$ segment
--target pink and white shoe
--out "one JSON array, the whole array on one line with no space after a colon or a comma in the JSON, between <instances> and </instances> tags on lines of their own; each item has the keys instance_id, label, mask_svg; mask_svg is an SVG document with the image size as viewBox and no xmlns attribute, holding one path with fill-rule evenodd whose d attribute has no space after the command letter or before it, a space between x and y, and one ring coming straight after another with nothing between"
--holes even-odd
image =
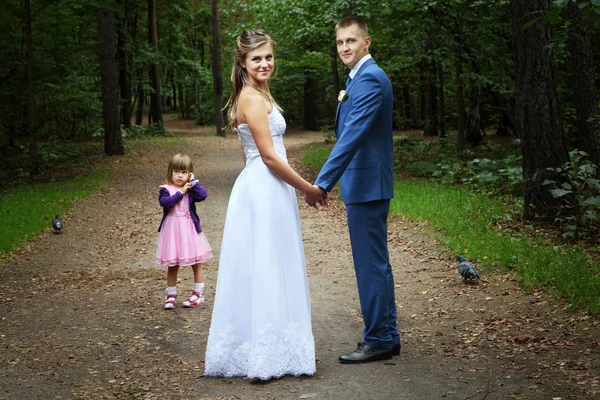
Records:
<instances>
[{"instance_id":1,"label":"pink and white shoe","mask_svg":"<svg viewBox=\"0 0 600 400\"><path fill-rule=\"evenodd\" d=\"M168 296L167 294L167 299L164 304L164 309L166 310L175 309L176 307L176 299L177 295L169 294Z\"/></svg>"},{"instance_id":2,"label":"pink and white shoe","mask_svg":"<svg viewBox=\"0 0 600 400\"><path fill-rule=\"evenodd\" d=\"M183 302L183 306L189 308L197 307L203 305L204 305L204 295L201 293L194 291L193 291L191 296L185 301Z\"/></svg>"}]
</instances>

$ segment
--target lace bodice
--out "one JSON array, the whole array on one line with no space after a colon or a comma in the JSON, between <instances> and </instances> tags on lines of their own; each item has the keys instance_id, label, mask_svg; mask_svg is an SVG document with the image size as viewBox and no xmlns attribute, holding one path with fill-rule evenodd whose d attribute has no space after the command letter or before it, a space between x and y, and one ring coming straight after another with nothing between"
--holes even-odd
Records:
<instances>
[{"instance_id":1,"label":"lace bodice","mask_svg":"<svg viewBox=\"0 0 600 400\"><path fill-rule=\"evenodd\" d=\"M271 133L275 150L283 159L287 161L286 152L283 142L283 135L286 129L286 123L284 118L277 108L274 105L272 111L268 116ZM247 124L241 124L234 130L237 132L239 140L244 144L244 151L246 158L246 165L248 165L258 157L260 156L259 152L251 132Z\"/></svg>"}]
</instances>

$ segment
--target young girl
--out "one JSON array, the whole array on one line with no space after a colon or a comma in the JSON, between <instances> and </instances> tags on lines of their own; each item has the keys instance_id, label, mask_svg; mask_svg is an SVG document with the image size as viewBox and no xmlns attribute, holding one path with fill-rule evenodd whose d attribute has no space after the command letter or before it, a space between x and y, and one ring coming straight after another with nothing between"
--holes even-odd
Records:
<instances>
[{"instance_id":1,"label":"young girl","mask_svg":"<svg viewBox=\"0 0 600 400\"><path fill-rule=\"evenodd\" d=\"M175 154L168 165L167 184L159 187L159 203L163 208L163 216L158 230L160 234L156 255L157 263L168 267L167 280L167 296L164 306L165 310L176 308L176 287L178 270L180 266L192 266L194 277L194 289L191 296L183 303L184 307L196 307L204 304L204 289L202 263L212 258L212 250L200 225L200 221L194 203L205 200L208 194L205 188L194 178L192 161L189 156L182 154Z\"/></svg>"}]
</instances>

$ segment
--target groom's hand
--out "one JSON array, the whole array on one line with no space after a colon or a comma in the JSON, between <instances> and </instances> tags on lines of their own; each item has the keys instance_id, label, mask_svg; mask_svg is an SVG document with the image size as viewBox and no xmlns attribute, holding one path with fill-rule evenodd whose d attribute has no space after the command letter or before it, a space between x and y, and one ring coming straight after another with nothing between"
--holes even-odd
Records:
<instances>
[{"instance_id":1,"label":"groom's hand","mask_svg":"<svg viewBox=\"0 0 600 400\"><path fill-rule=\"evenodd\" d=\"M321 192L322 197L321 198L320 204L323 206L328 206L328 193L324 190L321 188L317 186Z\"/></svg>"},{"instance_id":2,"label":"groom's hand","mask_svg":"<svg viewBox=\"0 0 600 400\"><path fill-rule=\"evenodd\" d=\"M308 205L314 208L318 208L317 204L327 206L327 193L320 188L316 185L312 185L311 189L304 193L304 198Z\"/></svg>"}]
</instances>

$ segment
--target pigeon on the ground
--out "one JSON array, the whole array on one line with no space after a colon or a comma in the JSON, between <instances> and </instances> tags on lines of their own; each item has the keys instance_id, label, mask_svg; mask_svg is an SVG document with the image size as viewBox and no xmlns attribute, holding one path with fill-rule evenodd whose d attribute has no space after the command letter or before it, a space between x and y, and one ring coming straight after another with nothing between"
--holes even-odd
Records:
<instances>
[{"instance_id":1,"label":"pigeon on the ground","mask_svg":"<svg viewBox=\"0 0 600 400\"><path fill-rule=\"evenodd\" d=\"M458 268L459 273L465 281L470 280L478 279L480 278L473 264L465 259L463 256L458 255L456 258L459 263Z\"/></svg>"},{"instance_id":2,"label":"pigeon on the ground","mask_svg":"<svg viewBox=\"0 0 600 400\"><path fill-rule=\"evenodd\" d=\"M63 222L59 215L57 214L56 213L55 217L52 222L52 225L55 231L55 233L60 233L60 232L63 227Z\"/></svg>"}]
</instances>

